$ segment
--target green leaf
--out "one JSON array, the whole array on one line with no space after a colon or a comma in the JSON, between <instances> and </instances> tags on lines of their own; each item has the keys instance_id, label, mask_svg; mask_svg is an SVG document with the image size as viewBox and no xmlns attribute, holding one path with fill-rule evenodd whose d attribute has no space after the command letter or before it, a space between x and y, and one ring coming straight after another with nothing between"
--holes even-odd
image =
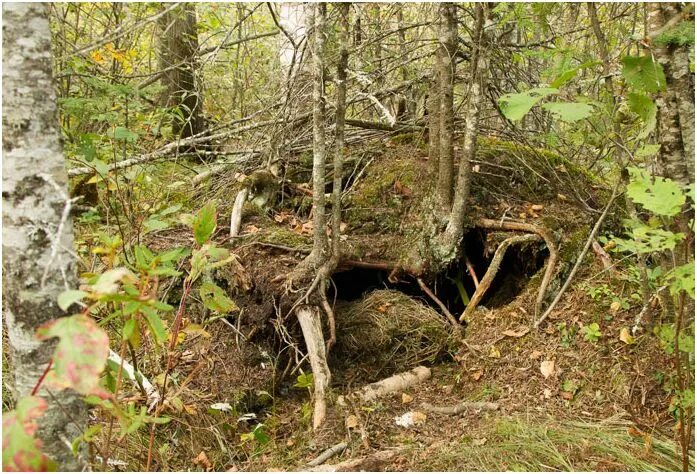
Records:
<instances>
[{"instance_id":1,"label":"green leaf","mask_svg":"<svg viewBox=\"0 0 697 474\"><path fill-rule=\"evenodd\" d=\"M638 90L651 93L656 93L665 89L666 85L666 81L662 66L658 63L653 61L651 55L645 56L624 56L621 61L623 65L622 74L629 85Z\"/></svg>"},{"instance_id":2,"label":"green leaf","mask_svg":"<svg viewBox=\"0 0 697 474\"><path fill-rule=\"evenodd\" d=\"M505 117L513 121L520 120L541 100L547 96L558 92L557 88L535 88L524 92L515 94L511 93L501 96L498 101L499 106Z\"/></svg>"},{"instance_id":3,"label":"green leaf","mask_svg":"<svg viewBox=\"0 0 697 474\"><path fill-rule=\"evenodd\" d=\"M695 267L694 269L695 262L693 261L675 268L667 274L667 277L670 282L670 291L672 295L676 295L680 293L680 291L685 291L693 300L695 296Z\"/></svg>"},{"instance_id":4,"label":"green leaf","mask_svg":"<svg viewBox=\"0 0 697 474\"><path fill-rule=\"evenodd\" d=\"M3 459L2 466L4 471L26 472L47 471L51 469L53 463L41 452L41 441L34 437L38 429L38 419L47 411L48 405L44 399L36 396L28 396L20 399L17 404L15 410L3 413L2 420L2 455Z\"/></svg>"},{"instance_id":5,"label":"green leaf","mask_svg":"<svg viewBox=\"0 0 697 474\"><path fill-rule=\"evenodd\" d=\"M143 227L143 233L146 234L153 231L166 229L170 227L170 223L154 218L150 218L144 222Z\"/></svg>"},{"instance_id":6,"label":"green leaf","mask_svg":"<svg viewBox=\"0 0 697 474\"><path fill-rule=\"evenodd\" d=\"M686 201L686 197L677 183L669 179L661 177L656 177L652 178L646 171L635 167L629 167L630 177L630 182L627 186L627 195L635 202L641 205L648 210L656 214L666 216L673 216L679 213L683 205Z\"/></svg>"},{"instance_id":7,"label":"green leaf","mask_svg":"<svg viewBox=\"0 0 697 474\"><path fill-rule=\"evenodd\" d=\"M297 380L293 387L300 388L312 388L314 385L314 377L312 373L308 373L306 374L300 374L297 378Z\"/></svg>"},{"instance_id":8,"label":"green leaf","mask_svg":"<svg viewBox=\"0 0 697 474\"><path fill-rule=\"evenodd\" d=\"M208 241L216 229L217 221L217 216L215 204L213 202L209 202L197 213L193 220L192 227L195 239L198 244L202 245Z\"/></svg>"},{"instance_id":9,"label":"green leaf","mask_svg":"<svg viewBox=\"0 0 697 474\"><path fill-rule=\"evenodd\" d=\"M161 262L165 262L176 261L186 256L190 253L190 250L186 248L176 248L164 252L157 255L157 257Z\"/></svg>"},{"instance_id":10,"label":"green leaf","mask_svg":"<svg viewBox=\"0 0 697 474\"><path fill-rule=\"evenodd\" d=\"M629 93L627 100L630 110L638 115L644 123L644 126L637 136L638 139L644 139L655 129L656 125L657 107L654 101L649 97L644 94L638 93Z\"/></svg>"},{"instance_id":11,"label":"green leaf","mask_svg":"<svg viewBox=\"0 0 697 474\"><path fill-rule=\"evenodd\" d=\"M45 340L55 337L59 338L53 357L53 368L46 377L45 383L61 388L71 388L82 394L100 393L99 382L99 377L105 365L109 350L109 339L107 333L97 325L93 319L85 315L80 314L72 316L60 318L44 325L37 330L38 339Z\"/></svg>"},{"instance_id":12,"label":"green leaf","mask_svg":"<svg viewBox=\"0 0 697 474\"><path fill-rule=\"evenodd\" d=\"M570 102L566 103L558 102L551 102L542 105L542 108L549 111L555 115L561 120L567 122L572 122L584 119L591 115L593 111L593 107L589 104L577 102Z\"/></svg>"},{"instance_id":13,"label":"green leaf","mask_svg":"<svg viewBox=\"0 0 697 474\"><path fill-rule=\"evenodd\" d=\"M59 294L57 300L59 308L63 311L67 311L70 306L79 301L83 298L89 294L85 292L78 290L65 290Z\"/></svg>"},{"instance_id":14,"label":"green leaf","mask_svg":"<svg viewBox=\"0 0 697 474\"><path fill-rule=\"evenodd\" d=\"M123 340L132 340L133 337L138 328L137 320L133 317L125 322L122 332L122 336Z\"/></svg>"},{"instance_id":15,"label":"green leaf","mask_svg":"<svg viewBox=\"0 0 697 474\"><path fill-rule=\"evenodd\" d=\"M72 450L74 455L77 455L80 444L84 442L88 443L93 441L96 439L96 435L100 433L103 425L97 424L88 427L86 431L75 439L72 443Z\"/></svg>"},{"instance_id":16,"label":"green leaf","mask_svg":"<svg viewBox=\"0 0 697 474\"><path fill-rule=\"evenodd\" d=\"M660 151L661 145L653 144L647 144L642 147L636 151L635 155L640 158L646 158L654 156Z\"/></svg>"},{"instance_id":17,"label":"green leaf","mask_svg":"<svg viewBox=\"0 0 697 474\"><path fill-rule=\"evenodd\" d=\"M225 314L235 310L237 307L233 301L228 297L222 289L213 283L209 282L204 282L199 289L199 293L205 307L216 312Z\"/></svg>"},{"instance_id":18,"label":"green leaf","mask_svg":"<svg viewBox=\"0 0 697 474\"><path fill-rule=\"evenodd\" d=\"M164 325L163 321L154 309L145 305L141 310L145 317L148 327L153 335L156 341L160 344L164 343L167 339L167 332Z\"/></svg>"},{"instance_id":19,"label":"green leaf","mask_svg":"<svg viewBox=\"0 0 697 474\"><path fill-rule=\"evenodd\" d=\"M132 131L127 128L123 127L116 127L113 133L113 138L117 140L123 140L127 142L134 142L138 139L139 135L135 132Z\"/></svg>"}]
</instances>

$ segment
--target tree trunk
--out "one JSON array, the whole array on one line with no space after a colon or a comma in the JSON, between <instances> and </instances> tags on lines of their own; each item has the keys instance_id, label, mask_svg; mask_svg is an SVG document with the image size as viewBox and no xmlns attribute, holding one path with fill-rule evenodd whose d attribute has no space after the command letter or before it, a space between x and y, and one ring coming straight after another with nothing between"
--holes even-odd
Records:
<instances>
[{"instance_id":1,"label":"tree trunk","mask_svg":"<svg viewBox=\"0 0 697 474\"><path fill-rule=\"evenodd\" d=\"M328 257L328 241L326 231L326 204L324 187L326 166L326 133L325 128L326 110L326 100L324 90L326 3L319 3L313 6L314 30L312 34L313 72L313 167L312 175L313 183L313 248L309 258L312 267L317 268L326 262Z\"/></svg>"},{"instance_id":2,"label":"tree trunk","mask_svg":"<svg viewBox=\"0 0 697 474\"><path fill-rule=\"evenodd\" d=\"M666 78L666 90L659 93L656 101L658 108L658 131L661 148L659 155L660 174L683 184L694 183L694 77L689 68L689 53L688 46L655 44L652 48L652 53L664 70ZM671 3L652 3L649 7L649 36L655 38L657 32L662 30L669 20L681 13L681 6Z\"/></svg>"},{"instance_id":3,"label":"tree trunk","mask_svg":"<svg viewBox=\"0 0 697 474\"><path fill-rule=\"evenodd\" d=\"M4 308L11 352L15 396L20 397L30 394L45 370L54 350L55 342L38 342L35 336L36 329L46 322L64 315L57 305L57 295L64 290L77 287L75 264L72 254L73 238L67 191L67 176L57 115L55 91L51 73L50 34L46 5L39 3L3 3L3 10L3 207L3 286ZM53 391L49 396L43 388L39 393L48 403L49 409L41 419L38 434L45 454L58 463L61 470L83 470L83 463L72 454L70 444L87 426L87 409L81 397L73 391Z\"/></svg>"},{"instance_id":4,"label":"tree trunk","mask_svg":"<svg viewBox=\"0 0 697 474\"><path fill-rule=\"evenodd\" d=\"M453 171L454 149L453 145L454 125L453 95L454 91L455 59L457 47L457 27L456 6L451 3L442 3L439 7L439 15L441 20L439 32L439 46L438 63L440 87L440 119L439 156L438 190L439 202L445 209L449 209L452 203L453 193Z\"/></svg>"},{"instance_id":5,"label":"tree trunk","mask_svg":"<svg viewBox=\"0 0 697 474\"><path fill-rule=\"evenodd\" d=\"M162 77L162 83L166 88L163 102L166 106L179 110L172 122L173 132L176 137L186 138L199 133L203 131L205 126L202 114L203 104L202 92L200 87L199 68L197 57L198 43L196 11L194 3L182 3L158 20L161 27L160 56L160 68L166 71Z\"/></svg>"}]
</instances>

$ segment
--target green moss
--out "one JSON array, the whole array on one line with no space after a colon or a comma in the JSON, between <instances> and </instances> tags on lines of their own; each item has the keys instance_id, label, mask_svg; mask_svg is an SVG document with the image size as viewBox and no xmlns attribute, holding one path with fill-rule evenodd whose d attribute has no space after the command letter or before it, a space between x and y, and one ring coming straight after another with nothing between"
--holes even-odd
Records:
<instances>
[{"instance_id":1,"label":"green moss","mask_svg":"<svg viewBox=\"0 0 697 474\"><path fill-rule=\"evenodd\" d=\"M695 38L694 33L695 25L694 21L684 21L662 33L654 40L654 44L661 46L667 46L671 45L682 46L690 46L695 44Z\"/></svg>"},{"instance_id":2,"label":"green moss","mask_svg":"<svg viewBox=\"0 0 697 474\"><path fill-rule=\"evenodd\" d=\"M351 229L358 230L363 233L392 232L399 230L405 206L409 204L409 198L403 194L413 192L416 185L417 172L411 159L394 159L384 158L373 164L367 172L371 178L362 180L355 188L347 201L345 219ZM395 190L396 183L409 190L400 194Z\"/></svg>"},{"instance_id":3,"label":"green moss","mask_svg":"<svg viewBox=\"0 0 697 474\"><path fill-rule=\"evenodd\" d=\"M272 228L265 229L262 240L266 242L296 248L304 247L310 244L310 239L285 227L276 226Z\"/></svg>"}]
</instances>

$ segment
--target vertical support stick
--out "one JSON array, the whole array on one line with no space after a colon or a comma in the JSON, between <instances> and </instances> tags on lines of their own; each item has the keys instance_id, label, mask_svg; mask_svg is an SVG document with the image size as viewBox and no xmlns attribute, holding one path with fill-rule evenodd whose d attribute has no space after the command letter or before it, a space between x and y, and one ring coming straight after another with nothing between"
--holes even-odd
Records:
<instances>
[{"instance_id":1,"label":"vertical support stick","mask_svg":"<svg viewBox=\"0 0 697 474\"><path fill-rule=\"evenodd\" d=\"M314 306L304 305L297 309L296 314L300 323L303 335L306 345L314 379L314 398L313 429L317 430L323 423L326 417L326 393L330 383L331 376L327 362L325 344L321 323L319 307Z\"/></svg>"}]
</instances>

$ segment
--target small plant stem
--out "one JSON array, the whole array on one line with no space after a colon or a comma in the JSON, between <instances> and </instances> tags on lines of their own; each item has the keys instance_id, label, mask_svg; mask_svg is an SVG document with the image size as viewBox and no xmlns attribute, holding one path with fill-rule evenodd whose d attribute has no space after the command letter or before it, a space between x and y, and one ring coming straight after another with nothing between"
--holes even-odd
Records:
<instances>
[{"instance_id":1,"label":"small plant stem","mask_svg":"<svg viewBox=\"0 0 697 474\"><path fill-rule=\"evenodd\" d=\"M106 440L106 444L102 461L102 470L106 471L108 465L108 461L110 453L110 447L113 428L114 421L114 417L110 414ZM118 396L118 392L121 384L124 358L127 346L126 341L123 341L121 345L120 352L121 363L117 375L117 379L114 394L114 399L116 400Z\"/></svg>"},{"instance_id":2,"label":"small plant stem","mask_svg":"<svg viewBox=\"0 0 697 474\"><path fill-rule=\"evenodd\" d=\"M40 387L51 368L53 363L53 358L51 358L48 363L44 371L37 382L31 393L32 396L36 395Z\"/></svg>"}]
</instances>

